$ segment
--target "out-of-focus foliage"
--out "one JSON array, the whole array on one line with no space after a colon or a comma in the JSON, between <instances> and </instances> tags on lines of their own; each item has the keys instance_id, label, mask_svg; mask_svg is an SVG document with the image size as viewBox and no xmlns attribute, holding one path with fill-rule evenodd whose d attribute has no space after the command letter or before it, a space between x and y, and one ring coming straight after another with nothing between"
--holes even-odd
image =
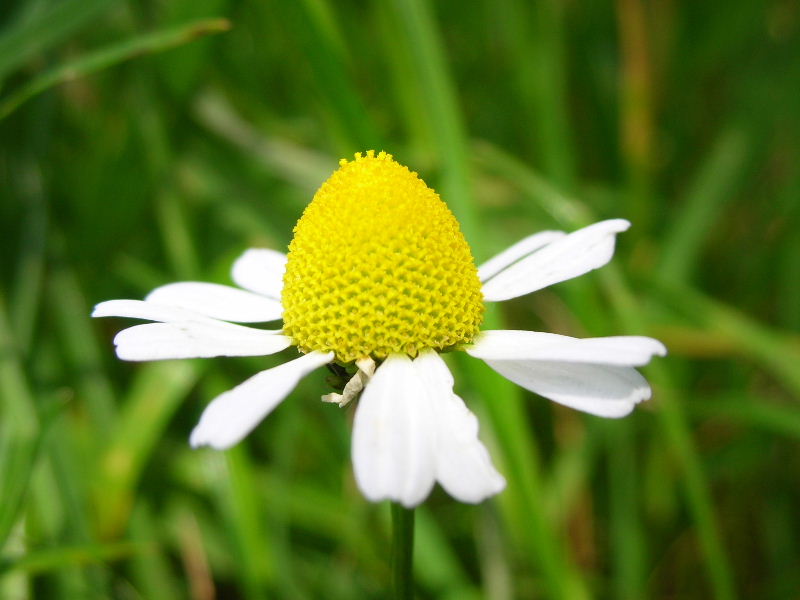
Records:
<instances>
[{"instance_id":1,"label":"out-of-focus foliage","mask_svg":"<svg viewBox=\"0 0 800 600\"><path fill-rule=\"evenodd\" d=\"M656 397L625 420L609 422L576 413L515 389L473 362L454 361L458 391L481 417L482 434L510 485L502 495L478 507L459 505L438 490L418 513L416 571L419 598L687 598L791 598L800 590L800 451L800 6L790 0L564 2L388 0L384 2L181 0L5 0L0 7L0 598L386 598L389 575L387 507L367 504L355 488L348 460L351 410L320 403L325 374L312 375L246 442L226 453L189 450L186 438L206 402L251 374L286 357L125 365L114 358L111 341L122 320L89 321L91 305L109 298L140 298L157 284L188 279L227 282L232 259L247 246L286 248L295 219L340 158L368 148L385 149L422 174L455 210L479 261L537 229L578 227L596 218L624 217L634 221L612 265L598 273L510 303L488 315L489 325L582 335L649 334L665 340L671 356L647 369Z\"/></svg>"}]
</instances>

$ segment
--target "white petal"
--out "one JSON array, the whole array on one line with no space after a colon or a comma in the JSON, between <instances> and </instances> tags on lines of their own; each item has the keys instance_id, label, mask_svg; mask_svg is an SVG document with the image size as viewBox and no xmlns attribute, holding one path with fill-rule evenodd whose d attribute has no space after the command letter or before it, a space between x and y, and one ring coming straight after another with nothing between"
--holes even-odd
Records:
<instances>
[{"instance_id":1,"label":"white petal","mask_svg":"<svg viewBox=\"0 0 800 600\"><path fill-rule=\"evenodd\" d=\"M412 364L426 386L436 425L436 478L445 490L457 500L470 503L477 503L505 489L506 481L494 468L487 450L478 437L478 420L467 408L462 399L453 393L453 378L447 366L437 353L430 351L422 353Z\"/></svg>"},{"instance_id":2,"label":"white petal","mask_svg":"<svg viewBox=\"0 0 800 600\"><path fill-rule=\"evenodd\" d=\"M434 422L428 397L410 359L404 355L390 355L376 371L359 400L355 415L352 439L352 457L356 481L363 494L371 501L387 499L399 502L409 508L417 505L427 497L434 483Z\"/></svg>"},{"instance_id":3,"label":"white petal","mask_svg":"<svg viewBox=\"0 0 800 600\"><path fill-rule=\"evenodd\" d=\"M226 449L238 443L264 419L296 386L301 379L313 370L333 360L333 353L312 352L282 365L261 372L229 391L222 394L213 400L204 411L198 424L191 433L190 444L194 447L207 445L217 449Z\"/></svg>"},{"instance_id":4,"label":"white petal","mask_svg":"<svg viewBox=\"0 0 800 600\"><path fill-rule=\"evenodd\" d=\"M96 305L92 313L91 317L122 317L164 322L175 321L203 320L207 318L197 313L184 309L160 305L145 301L120 299L102 302Z\"/></svg>"},{"instance_id":5,"label":"white petal","mask_svg":"<svg viewBox=\"0 0 800 600\"><path fill-rule=\"evenodd\" d=\"M245 251L234 263L232 270L232 279L239 286L247 290L275 299L280 300L283 284L283 280L287 259L286 254L270 249L252 248Z\"/></svg>"},{"instance_id":6,"label":"white petal","mask_svg":"<svg viewBox=\"0 0 800 600\"><path fill-rule=\"evenodd\" d=\"M650 398L651 390L646 380L633 368L616 366L564 362L496 360L486 360L487 364L499 373L518 385L559 403L598 416L613 418L623 417L632 411L636 403Z\"/></svg>"},{"instance_id":7,"label":"white petal","mask_svg":"<svg viewBox=\"0 0 800 600\"><path fill-rule=\"evenodd\" d=\"M479 279L483 282L489 279L512 264L548 244L567 235L563 232L557 231L544 231L527 237L511 246L502 252L487 261L480 266L478 270Z\"/></svg>"},{"instance_id":8,"label":"white petal","mask_svg":"<svg viewBox=\"0 0 800 600\"><path fill-rule=\"evenodd\" d=\"M275 332L245 327L217 321L208 320L164 323L151 323L127 328L118 333L114 340L118 357L124 360L135 361L211 357L220 356L259 356L273 354L288 347L292 342L289 338Z\"/></svg>"},{"instance_id":9,"label":"white petal","mask_svg":"<svg viewBox=\"0 0 800 600\"><path fill-rule=\"evenodd\" d=\"M218 284L199 282L179 282L162 286L152 291L146 298L148 302L186 309L217 319L244 323L273 321L280 318L282 311L281 304L276 300L235 288Z\"/></svg>"},{"instance_id":10,"label":"white petal","mask_svg":"<svg viewBox=\"0 0 800 600\"><path fill-rule=\"evenodd\" d=\"M647 364L653 355L665 356L667 351L662 343L652 338L640 336L622 336L581 339L549 333L513 330L482 331L473 345L465 349L469 354L477 358L499 360L540 360L632 366L639 366Z\"/></svg>"},{"instance_id":11,"label":"white petal","mask_svg":"<svg viewBox=\"0 0 800 600\"><path fill-rule=\"evenodd\" d=\"M517 297L578 276L605 265L613 256L616 234L629 228L630 223L622 218L596 223L556 240L513 264L483 284L484 300L489 301L499 301Z\"/></svg>"}]
</instances>

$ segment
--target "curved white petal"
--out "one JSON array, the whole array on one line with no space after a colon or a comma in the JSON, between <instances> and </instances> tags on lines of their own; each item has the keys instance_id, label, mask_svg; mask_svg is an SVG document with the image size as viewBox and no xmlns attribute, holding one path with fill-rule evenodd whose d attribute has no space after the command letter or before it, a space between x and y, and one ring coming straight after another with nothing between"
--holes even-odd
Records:
<instances>
[{"instance_id":1,"label":"curved white petal","mask_svg":"<svg viewBox=\"0 0 800 600\"><path fill-rule=\"evenodd\" d=\"M457 500L469 503L477 503L505 489L506 481L494 468L487 450L478 437L478 420L467 408L462 399L453 392L453 378L447 366L439 355L431 350L421 354L413 363L427 390L435 421L436 435L435 456L436 478L445 490Z\"/></svg>"},{"instance_id":2,"label":"curved white petal","mask_svg":"<svg viewBox=\"0 0 800 600\"><path fill-rule=\"evenodd\" d=\"M260 248L252 248L245 251L234 263L232 269L232 279L239 286L247 290L275 299L280 300L283 284L283 280L287 259L286 255L275 250Z\"/></svg>"},{"instance_id":3,"label":"curved white petal","mask_svg":"<svg viewBox=\"0 0 800 600\"><path fill-rule=\"evenodd\" d=\"M250 328L217 321L209 320L161 323L152 323L134 326L123 330L117 334L114 340L118 357L123 360L136 361L193 358L205 358L219 356L259 356L272 354L280 351L291 345L291 339L275 332Z\"/></svg>"},{"instance_id":4,"label":"curved white petal","mask_svg":"<svg viewBox=\"0 0 800 600\"><path fill-rule=\"evenodd\" d=\"M623 219L614 219L596 223L554 241L506 268L483 284L483 293L485 301L500 301L523 295L578 276L605 265L613 256L616 234L629 228L630 223Z\"/></svg>"},{"instance_id":5,"label":"curved white petal","mask_svg":"<svg viewBox=\"0 0 800 600\"><path fill-rule=\"evenodd\" d=\"M232 389L215 398L204 411L198 424L191 433L190 444L194 447L207 445L217 449L226 449L238 443L264 419L296 386L301 379L313 370L333 360L333 353L312 352L287 363L259 373Z\"/></svg>"},{"instance_id":6,"label":"curved white petal","mask_svg":"<svg viewBox=\"0 0 800 600\"><path fill-rule=\"evenodd\" d=\"M490 259L481 265L478 270L479 280L484 282L512 264L550 243L567 235L560 231L543 231L536 234L526 237Z\"/></svg>"},{"instance_id":7,"label":"curved white petal","mask_svg":"<svg viewBox=\"0 0 800 600\"><path fill-rule=\"evenodd\" d=\"M228 286L202 282L179 282L162 286L153 290L146 298L147 302L190 310L212 318L243 323L266 322L281 318L282 310L280 301Z\"/></svg>"},{"instance_id":8,"label":"curved white petal","mask_svg":"<svg viewBox=\"0 0 800 600\"><path fill-rule=\"evenodd\" d=\"M140 319L163 322L197 320L206 320L207 318L200 314L189 310L156 304L140 300L119 299L102 302L95 306L91 317L120 317Z\"/></svg>"},{"instance_id":9,"label":"curved white petal","mask_svg":"<svg viewBox=\"0 0 800 600\"><path fill-rule=\"evenodd\" d=\"M352 439L352 457L356 481L364 496L371 501L387 499L399 502L409 508L417 505L427 497L434 483L434 423L431 407L423 384L412 365L411 359L404 355L390 355L376 371L359 400L355 415Z\"/></svg>"},{"instance_id":10,"label":"curved white petal","mask_svg":"<svg viewBox=\"0 0 800 600\"><path fill-rule=\"evenodd\" d=\"M493 330L481 332L473 345L466 348L466 352L475 357L486 360L532 360L555 361L631 366L639 366L647 364L653 355L664 356L667 352L663 344L655 339L642 336L618 336L581 339L549 333L513 330Z\"/></svg>"},{"instance_id":11,"label":"curved white petal","mask_svg":"<svg viewBox=\"0 0 800 600\"><path fill-rule=\"evenodd\" d=\"M636 404L651 397L651 389L646 380L633 368L616 366L565 362L498 360L486 360L487 364L499 373L518 385L559 403L598 416L616 418L625 416L631 412Z\"/></svg>"}]
</instances>

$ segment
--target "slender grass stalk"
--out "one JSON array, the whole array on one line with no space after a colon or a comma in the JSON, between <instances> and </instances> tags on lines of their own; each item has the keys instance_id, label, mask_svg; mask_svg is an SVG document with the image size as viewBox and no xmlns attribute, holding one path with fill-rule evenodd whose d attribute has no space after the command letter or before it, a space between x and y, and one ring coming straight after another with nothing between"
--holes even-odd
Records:
<instances>
[{"instance_id":1,"label":"slender grass stalk","mask_svg":"<svg viewBox=\"0 0 800 600\"><path fill-rule=\"evenodd\" d=\"M627 171L626 195L627 199L627 215L638 225L633 234L638 237L649 231L653 215L651 210L653 189L653 94L654 82L650 29L645 6L641 0L618 0L616 4L622 66L621 71L621 100L620 104L621 152Z\"/></svg>"},{"instance_id":2,"label":"slender grass stalk","mask_svg":"<svg viewBox=\"0 0 800 600\"><path fill-rule=\"evenodd\" d=\"M118 0L70 0L54 4L30 18L20 20L0 35L0 81L27 60L63 41L111 6L121 2Z\"/></svg>"},{"instance_id":3,"label":"slender grass stalk","mask_svg":"<svg viewBox=\"0 0 800 600\"><path fill-rule=\"evenodd\" d=\"M339 20L330 16L332 12L331 6L324 2L307 1L280 3L275 9L284 13L288 22L292 23L296 38L303 46L304 53L314 74L314 80L319 83L319 93L324 95L326 99L324 106L333 113L334 121L339 130L341 152L346 153L381 146L381 136L369 117L369 108L364 102L357 87L351 83L351 76L347 68L343 47L339 42L343 36L335 29Z\"/></svg>"},{"instance_id":4,"label":"slender grass stalk","mask_svg":"<svg viewBox=\"0 0 800 600\"><path fill-rule=\"evenodd\" d=\"M40 550L23 556L5 559L0 562L0 576L6 576L9 572L20 571L32 574L63 569L67 566L77 565L85 568L87 565L106 562L110 560L125 558L137 553L148 551L146 545L126 541L122 542L103 544L63 545L57 548Z\"/></svg>"},{"instance_id":5,"label":"slender grass stalk","mask_svg":"<svg viewBox=\"0 0 800 600\"><path fill-rule=\"evenodd\" d=\"M392 528L392 582L395 600L411 600L414 594L413 569L414 523L414 509L408 509L397 503L392 502L391 506Z\"/></svg>"},{"instance_id":6,"label":"slender grass stalk","mask_svg":"<svg viewBox=\"0 0 800 600\"><path fill-rule=\"evenodd\" d=\"M207 19L160 31L135 36L113 45L87 54L73 61L62 64L41 74L0 101L0 119L5 118L29 99L56 85L79 78L142 55L166 50L185 44L203 35L227 31L231 25L226 19Z\"/></svg>"},{"instance_id":7,"label":"slender grass stalk","mask_svg":"<svg viewBox=\"0 0 800 600\"><path fill-rule=\"evenodd\" d=\"M665 302L683 314L702 323L709 333L715 333L731 340L733 346L745 356L757 362L781 382L785 387L796 395L800 397L800 370L797 366L800 359L800 354L795 339L774 330L732 307L713 299L690 287L666 281L660 278L656 282Z\"/></svg>"},{"instance_id":8,"label":"slender grass stalk","mask_svg":"<svg viewBox=\"0 0 800 600\"><path fill-rule=\"evenodd\" d=\"M732 570L724 545L710 490L710 485L691 435L682 402L673 387L669 367L657 361L647 367L646 371L659 396L659 407L658 414L667 439L681 464L687 503L697 527L699 541L705 556L707 571L714 597L720 600L730 600L737 597ZM632 331L647 332L646 317L640 309L619 270L613 265L608 265L601 278L611 296L620 320Z\"/></svg>"},{"instance_id":9,"label":"slender grass stalk","mask_svg":"<svg viewBox=\"0 0 800 600\"><path fill-rule=\"evenodd\" d=\"M661 263L656 272L663 281L674 283L689 281L694 272L701 263L699 259L709 230L713 229L726 204L734 197L733 192L742 178L749 151L748 140L743 131L734 128L725 131L720 134L704 163L700 167L690 186L678 217L674 220L662 245Z\"/></svg>"},{"instance_id":10,"label":"slender grass stalk","mask_svg":"<svg viewBox=\"0 0 800 600\"><path fill-rule=\"evenodd\" d=\"M36 463L41 445L41 433L39 419L28 383L15 353L15 346L7 316L4 297L0 291L0 346L3 350L0 360L0 415L3 419L0 423L0 514L0 548L1 550L24 509L25 499L29 489L30 477Z\"/></svg>"},{"instance_id":11,"label":"slender grass stalk","mask_svg":"<svg viewBox=\"0 0 800 600\"><path fill-rule=\"evenodd\" d=\"M545 176L565 189L572 189L575 184L577 168L575 162L576 155L571 133L567 84L564 14L564 4L554 0L544 0L533 3L522 0L505 0L495 3L502 30L502 41L508 48L508 60L512 67L511 71L523 105L523 113L527 118L527 126L521 129L533 146Z\"/></svg>"},{"instance_id":12,"label":"slender grass stalk","mask_svg":"<svg viewBox=\"0 0 800 600\"><path fill-rule=\"evenodd\" d=\"M608 466L611 548L614 572L613 583L613 597L622 600L635 600L647 596L645 586L647 555L643 537L644 529L641 522L641 498L639 482L640 476L640 466L635 448L634 422L626 422L612 421L604 423L607 436L606 443L611 450L608 457Z\"/></svg>"},{"instance_id":13,"label":"slender grass stalk","mask_svg":"<svg viewBox=\"0 0 800 600\"><path fill-rule=\"evenodd\" d=\"M398 32L404 36L407 49L411 54L412 60L419 83L419 93L427 97L429 104L429 121L433 135L429 137L437 143L437 156L441 159L443 177L442 186L443 194L459 221L465 234L474 250L481 237L476 235L479 227L478 215L475 209L467 153L466 134L452 81L447 70L445 57L438 30L431 14L431 8L426 0L395 0L392 4L397 18Z\"/></svg>"},{"instance_id":14,"label":"slender grass stalk","mask_svg":"<svg viewBox=\"0 0 800 600\"><path fill-rule=\"evenodd\" d=\"M24 233L21 237L15 281L12 287L13 294L9 299L10 324L13 329L18 351L21 356L28 356L31 350L31 341L39 315L43 293L48 217L44 200L43 185L40 165L34 160L21 160L15 168L20 169L23 182L21 193L29 209L23 225Z\"/></svg>"}]
</instances>

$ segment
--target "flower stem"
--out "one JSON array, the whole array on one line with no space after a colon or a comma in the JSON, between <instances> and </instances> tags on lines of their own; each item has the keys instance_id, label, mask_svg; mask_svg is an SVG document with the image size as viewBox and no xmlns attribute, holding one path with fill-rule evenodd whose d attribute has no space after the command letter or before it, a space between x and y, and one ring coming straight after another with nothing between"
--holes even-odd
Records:
<instances>
[{"instance_id":1,"label":"flower stem","mask_svg":"<svg viewBox=\"0 0 800 600\"><path fill-rule=\"evenodd\" d=\"M393 537L392 562L392 568L394 596L395 600L413 600L413 575L412 571L414 534L414 510L405 508L401 505L393 502L391 506Z\"/></svg>"}]
</instances>

